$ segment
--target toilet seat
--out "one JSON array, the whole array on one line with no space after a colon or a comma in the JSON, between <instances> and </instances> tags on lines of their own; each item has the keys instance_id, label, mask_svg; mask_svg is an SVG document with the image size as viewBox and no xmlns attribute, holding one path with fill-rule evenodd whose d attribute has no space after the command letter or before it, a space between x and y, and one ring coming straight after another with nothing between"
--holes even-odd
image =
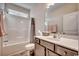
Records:
<instances>
[{"instance_id":1,"label":"toilet seat","mask_svg":"<svg viewBox=\"0 0 79 59\"><path fill-rule=\"evenodd\" d=\"M26 50L31 50L35 49L35 44L34 43L30 43L26 45L25 46Z\"/></svg>"}]
</instances>

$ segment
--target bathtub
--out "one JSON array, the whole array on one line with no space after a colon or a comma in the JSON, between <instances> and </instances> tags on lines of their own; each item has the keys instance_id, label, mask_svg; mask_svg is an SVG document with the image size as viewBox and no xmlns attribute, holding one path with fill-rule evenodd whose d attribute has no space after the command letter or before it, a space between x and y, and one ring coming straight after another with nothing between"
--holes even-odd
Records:
<instances>
[{"instance_id":1,"label":"bathtub","mask_svg":"<svg viewBox=\"0 0 79 59\"><path fill-rule=\"evenodd\" d=\"M16 54L20 51L25 51L26 50L25 45L29 43L27 42L21 42L17 43L12 41L12 42L3 43L3 50L2 48L3 54L1 55L6 56L8 56Z\"/></svg>"}]
</instances>

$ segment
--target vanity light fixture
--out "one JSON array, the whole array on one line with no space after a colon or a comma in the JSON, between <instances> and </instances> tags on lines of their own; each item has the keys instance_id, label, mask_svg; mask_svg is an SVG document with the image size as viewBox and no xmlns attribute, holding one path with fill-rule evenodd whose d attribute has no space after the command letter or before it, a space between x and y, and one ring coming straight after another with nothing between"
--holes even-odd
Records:
<instances>
[{"instance_id":1,"label":"vanity light fixture","mask_svg":"<svg viewBox=\"0 0 79 59\"><path fill-rule=\"evenodd\" d=\"M48 3L46 7L47 8L48 8L52 5L54 5L54 3Z\"/></svg>"}]
</instances>

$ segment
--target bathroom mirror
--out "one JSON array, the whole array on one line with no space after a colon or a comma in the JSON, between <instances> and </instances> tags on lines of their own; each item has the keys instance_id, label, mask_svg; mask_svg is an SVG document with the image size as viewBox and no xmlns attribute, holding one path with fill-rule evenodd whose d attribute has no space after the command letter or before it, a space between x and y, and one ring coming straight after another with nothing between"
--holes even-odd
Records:
<instances>
[{"instance_id":1,"label":"bathroom mirror","mask_svg":"<svg viewBox=\"0 0 79 59\"><path fill-rule=\"evenodd\" d=\"M49 9L48 7L46 8L45 17L45 31L48 31L53 32L66 34L71 35L79 35L79 8L78 10L79 6L78 8L79 4L77 3L56 3L54 4L49 6Z\"/></svg>"}]
</instances>

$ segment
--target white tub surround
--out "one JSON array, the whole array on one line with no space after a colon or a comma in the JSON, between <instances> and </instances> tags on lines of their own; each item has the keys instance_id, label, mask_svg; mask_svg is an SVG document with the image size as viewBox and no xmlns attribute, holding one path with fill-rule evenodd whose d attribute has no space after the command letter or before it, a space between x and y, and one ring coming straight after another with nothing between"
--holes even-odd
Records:
<instances>
[{"instance_id":1,"label":"white tub surround","mask_svg":"<svg viewBox=\"0 0 79 59\"><path fill-rule=\"evenodd\" d=\"M6 55L12 56L10 55L14 56L12 55L16 56L14 55L18 56L19 55L21 56L24 55L22 54L26 55L28 54L23 54L26 53L26 50L25 45L29 43L27 42L20 42L18 43L12 43L14 44L9 43L5 45L4 43L3 48L3 56L8 56Z\"/></svg>"}]
</instances>

